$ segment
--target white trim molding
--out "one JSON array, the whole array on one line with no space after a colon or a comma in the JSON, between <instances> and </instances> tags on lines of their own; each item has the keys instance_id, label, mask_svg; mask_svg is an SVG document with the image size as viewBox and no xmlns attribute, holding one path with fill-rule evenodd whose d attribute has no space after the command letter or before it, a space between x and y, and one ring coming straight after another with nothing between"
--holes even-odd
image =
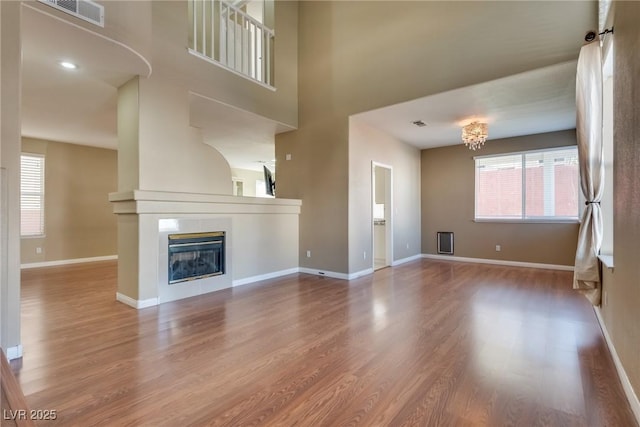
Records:
<instances>
[{"instance_id":1,"label":"white trim molding","mask_svg":"<svg viewBox=\"0 0 640 427\"><path fill-rule=\"evenodd\" d=\"M374 270L373 268L370 268L353 273L348 274L330 271L309 268L301 267L299 269L300 273L310 274L319 276L328 277L344 280L352 280L366 275L373 274Z\"/></svg>"},{"instance_id":2,"label":"white trim molding","mask_svg":"<svg viewBox=\"0 0 640 427\"><path fill-rule=\"evenodd\" d=\"M465 257L461 257L445 255L426 254L422 254L423 258L439 260L443 260L459 262L463 262L487 264L521 267L556 270L569 271L574 271L574 266L550 264L525 262L503 260L487 259Z\"/></svg>"},{"instance_id":3,"label":"white trim molding","mask_svg":"<svg viewBox=\"0 0 640 427\"><path fill-rule=\"evenodd\" d=\"M615 367L625 393L637 422L640 424L640 401L633 388L615 348L602 317L600 307L594 307L594 311L606 342L608 348L614 362Z\"/></svg>"},{"instance_id":4,"label":"white trim molding","mask_svg":"<svg viewBox=\"0 0 640 427\"><path fill-rule=\"evenodd\" d=\"M260 275L253 276L245 278L233 280L232 282L232 286L235 287L260 281L279 277L297 273L300 271L297 267L296 268L292 268L264 274Z\"/></svg>"},{"instance_id":5,"label":"white trim molding","mask_svg":"<svg viewBox=\"0 0 640 427\"><path fill-rule=\"evenodd\" d=\"M84 258L69 259L65 260L60 260L41 262L21 264L21 269L30 269L35 268L57 266L74 264L83 263L103 261L112 260L117 260L119 256L115 255L110 255L108 256L103 256Z\"/></svg>"},{"instance_id":6,"label":"white trim molding","mask_svg":"<svg viewBox=\"0 0 640 427\"><path fill-rule=\"evenodd\" d=\"M13 347L8 347L6 351L6 356L8 360L12 360L23 357L23 348L21 344L18 345Z\"/></svg>"},{"instance_id":7,"label":"white trim molding","mask_svg":"<svg viewBox=\"0 0 640 427\"><path fill-rule=\"evenodd\" d=\"M423 258L423 254L418 254L409 257L393 261L391 265L396 266L404 264L413 261Z\"/></svg>"},{"instance_id":8,"label":"white trim molding","mask_svg":"<svg viewBox=\"0 0 640 427\"><path fill-rule=\"evenodd\" d=\"M158 305L158 298L152 298L144 300L136 300L130 297L119 292L116 292L116 300L120 302L136 309L141 309Z\"/></svg>"},{"instance_id":9,"label":"white trim molding","mask_svg":"<svg viewBox=\"0 0 640 427\"><path fill-rule=\"evenodd\" d=\"M301 273L333 278L345 280L349 280L348 274L329 271L309 268L301 267L300 266L299 271Z\"/></svg>"},{"instance_id":10,"label":"white trim molding","mask_svg":"<svg viewBox=\"0 0 640 427\"><path fill-rule=\"evenodd\" d=\"M244 197L196 193L163 192L140 190L110 193L109 201L113 203L113 213L118 214L166 214L176 216L183 214L192 215L196 214L207 215L213 213L221 215L226 214L300 214L302 201L295 199Z\"/></svg>"},{"instance_id":11,"label":"white trim molding","mask_svg":"<svg viewBox=\"0 0 640 427\"><path fill-rule=\"evenodd\" d=\"M375 273L373 268L369 268L364 270L363 270L353 273L348 274L347 276L347 280L351 280L368 275Z\"/></svg>"}]
</instances>

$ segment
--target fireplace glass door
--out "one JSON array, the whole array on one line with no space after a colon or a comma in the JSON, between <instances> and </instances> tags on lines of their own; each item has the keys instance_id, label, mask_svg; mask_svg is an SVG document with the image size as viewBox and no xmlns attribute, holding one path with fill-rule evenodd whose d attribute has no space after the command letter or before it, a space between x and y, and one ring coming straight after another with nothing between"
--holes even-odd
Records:
<instances>
[{"instance_id":1,"label":"fireplace glass door","mask_svg":"<svg viewBox=\"0 0 640 427\"><path fill-rule=\"evenodd\" d=\"M168 260L169 284L176 283L224 274L225 270L225 231L179 234L172 234L168 236L169 259Z\"/></svg>"}]
</instances>

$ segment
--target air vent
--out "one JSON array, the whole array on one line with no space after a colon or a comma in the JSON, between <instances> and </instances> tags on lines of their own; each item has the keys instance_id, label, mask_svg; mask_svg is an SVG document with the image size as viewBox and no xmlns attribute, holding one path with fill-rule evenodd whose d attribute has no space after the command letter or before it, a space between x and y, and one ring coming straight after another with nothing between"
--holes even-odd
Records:
<instances>
[{"instance_id":1,"label":"air vent","mask_svg":"<svg viewBox=\"0 0 640 427\"><path fill-rule=\"evenodd\" d=\"M421 120L415 120L417 121L412 121L412 125L413 124L419 127L424 127L428 125L423 121Z\"/></svg>"},{"instance_id":2,"label":"air vent","mask_svg":"<svg viewBox=\"0 0 640 427\"><path fill-rule=\"evenodd\" d=\"M37 0L43 3L69 14L104 28L104 6L89 0Z\"/></svg>"},{"instance_id":3,"label":"air vent","mask_svg":"<svg viewBox=\"0 0 640 427\"><path fill-rule=\"evenodd\" d=\"M445 254L454 255L454 232L437 232L437 254Z\"/></svg>"}]
</instances>

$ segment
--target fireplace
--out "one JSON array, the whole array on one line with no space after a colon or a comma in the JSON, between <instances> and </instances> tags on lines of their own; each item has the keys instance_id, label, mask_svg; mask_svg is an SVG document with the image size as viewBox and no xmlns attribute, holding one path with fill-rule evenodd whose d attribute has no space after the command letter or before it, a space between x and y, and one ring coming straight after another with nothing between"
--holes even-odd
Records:
<instances>
[{"instance_id":1,"label":"fireplace","mask_svg":"<svg viewBox=\"0 0 640 427\"><path fill-rule=\"evenodd\" d=\"M172 234L168 234L168 283L172 284L225 274L225 232L221 231L211 232Z\"/></svg>"}]
</instances>

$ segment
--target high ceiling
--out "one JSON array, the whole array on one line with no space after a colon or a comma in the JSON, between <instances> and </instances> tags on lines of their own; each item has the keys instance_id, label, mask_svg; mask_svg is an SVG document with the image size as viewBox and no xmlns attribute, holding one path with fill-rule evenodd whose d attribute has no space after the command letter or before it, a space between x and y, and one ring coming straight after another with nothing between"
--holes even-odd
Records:
<instances>
[{"instance_id":1,"label":"high ceiling","mask_svg":"<svg viewBox=\"0 0 640 427\"><path fill-rule=\"evenodd\" d=\"M201 129L204 142L216 148L227 160L231 167L250 170L262 171L262 165L266 165L274 169L275 163L274 134L289 131L294 129L277 122L246 111L235 108L197 94L191 93L189 97L190 107L190 125ZM217 119L212 123L212 116Z\"/></svg>"},{"instance_id":2,"label":"high ceiling","mask_svg":"<svg viewBox=\"0 0 640 427\"><path fill-rule=\"evenodd\" d=\"M376 127L401 140L422 149L457 144L461 143L461 127L473 121L488 123L489 139L502 138L555 131L575 128L575 89L577 60L563 63L475 85L445 92L355 115L355 118ZM427 126L419 127L411 122L422 120Z\"/></svg>"},{"instance_id":3,"label":"high ceiling","mask_svg":"<svg viewBox=\"0 0 640 427\"><path fill-rule=\"evenodd\" d=\"M135 75L149 76L151 65L133 52L119 48L109 41L83 29L46 15L25 3L22 14L23 24L22 126L23 136L116 149L117 145L116 109L117 87ZM420 148L427 148L460 143L460 127L475 118L489 122L490 139L573 128L575 124L574 101L576 63L572 61L476 85L441 93L359 114L355 117ZM291 129L273 121L195 94L190 94L191 125L202 130L204 142L218 148L232 167L259 170L274 159L275 134ZM570 32L568 28L550 28L543 37L550 46L558 40L575 37L575 31L584 23L574 23ZM64 70L59 65L60 60L72 60L80 66L75 70ZM428 126L419 128L410 123L422 119ZM541 5L540 14L544 17L545 9ZM459 17L469 21L474 17Z\"/></svg>"}]
</instances>

